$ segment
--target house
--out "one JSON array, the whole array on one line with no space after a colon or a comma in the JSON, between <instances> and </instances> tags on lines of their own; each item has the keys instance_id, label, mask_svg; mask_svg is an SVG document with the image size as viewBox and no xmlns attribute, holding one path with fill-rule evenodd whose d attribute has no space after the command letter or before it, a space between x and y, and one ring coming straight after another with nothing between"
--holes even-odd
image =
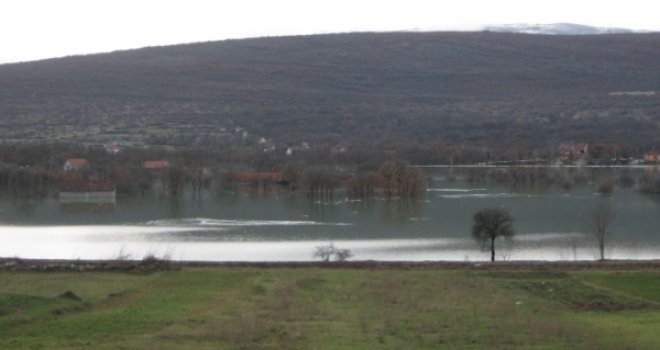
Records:
<instances>
[{"instance_id":1,"label":"house","mask_svg":"<svg viewBox=\"0 0 660 350\"><path fill-rule=\"evenodd\" d=\"M85 203L114 204L116 199L116 191L115 184L109 180L103 180L95 181L75 179L61 181L59 188L59 199L60 203Z\"/></svg>"},{"instance_id":2,"label":"house","mask_svg":"<svg viewBox=\"0 0 660 350\"><path fill-rule=\"evenodd\" d=\"M567 161L585 161L588 157L588 144L584 143L562 143L559 147L558 152L560 160Z\"/></svg>"},{"instance_id":3,"label":"house","mask_svg":"<svg viewBox=\"0 0 660 350\"><path fill-rule=\"evenodd\" d=\"M84 170L89 168L89 163L86 159L82 158L75 158L73 159L69 159L64 163L63 170L66 171L75 171Z\"/></svg>"},{"instance_id":4,"label":"house","mask_svg":"<svg viewBox=\"0 0 660 350\"><path fill-rule=\"evenodd\" d=\"M288 157L298 152L308 151L312 150L308 142L302 141L299 145L295 145L288 147L285 153Z\"/></svg>"},{"instance_id":5,"label":"house","mask_svg":"<svg viewBox=\"0 0 660 350\"><path fill-rule=\"evenodd\" d=\"M274 142L263 137L258 141L258 144L262 147L264 152L266 153L273 152L276 150L276 146Z\"/></svg>"},{"instance_id":6,"label":"house","mask_svg":"<svg viewBox=\"0 0 660 350\"><path fill-rule=\"evenodd\" d=\"M266 154L267 153L275 152L276 150L277 149L275 144L273 143L268 143L263 146L263 150Z\"/></svg>"},{"instance_id":7,"label":"house","mask_svg":"<svg viewBox=\"0 0 660 350\"><path fill-rule=\"evenodd\" d=\"M647 163L659 163L660 161L660 151L653 150L644 154L644 162Z\"/></svg>"},{"instance_id":8,"label":"house","mask_svg":"<svg viewBox=\"0 0 660 350\"><path fill-rule=\"evenodd\" d=\"M105 144L104 147L107 153L112 154L116 154L120 152L121 150L120 144L112 143L110 144Z\"/></svg>"},{"instance_id":9,"label":"house","mask_svg":"<svg viewBox=\"0 0 660 350\"><path fill-rule=\"evenodd\" d=\"M163 170L169 167L169 162L166 160L146 160L148 161L144 161L143 166L145 169L154 170Z\"/></svg>"},{"instance_id":10,"label":"house","mask_svg":"<svg viewBox=\"0 0 660 350\"><path fill-rule=\"evenodd\" d=\"M331 148L330 151L330 155L334 155L346 153L348 150L345 144L343 143L339 143Z\"/></svg>"}]
</instances>

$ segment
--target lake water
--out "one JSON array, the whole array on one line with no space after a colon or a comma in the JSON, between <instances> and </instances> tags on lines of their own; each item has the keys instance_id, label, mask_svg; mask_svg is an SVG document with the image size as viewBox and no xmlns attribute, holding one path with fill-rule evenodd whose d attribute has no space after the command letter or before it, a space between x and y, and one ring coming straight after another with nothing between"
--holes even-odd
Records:
<instances>
[{"instance_id":1,"label":"lake water","mask_svg":"<svg viewBox=\"0 0 660 350\"><path fill-rule=\"evenodd\" d=\"M481 261L489 259L489 253L481 251L470 235L473 214L482 208L495 207L507 209L513 217L517 234L513 243L501 242L497 251L497 260L589 260L597 258L596 244L590 233L589 216L599 202L608 202L616 213L612 235L607 244L606 257L614 259L660 259L660 197L641 194L634 186L629 188L617 186L611 196L597 194L597 184L606 179L616 180L623 175L638 179L656 170L647 168L548 168L554 175L582 179L568 190L556 185L497 183L479 176L492 168L425 168L431 180L426 196L413 200L375 198L367 201L349 200L340 192L329 202L313 202L302 196L284 194L258 195L205 192L198 199L187 193L177 200L151 195L143 197L118 197L115 204L90 204L62 203L56 198L34 200L16 199L3 195L0 200L0 257L72 259L113 259L124 253L137 260L150 253L178 260L234 261L298 261L311 260L316 247L330 244L352 250L354 260L430 260Z\"/></svg>"}]
</instances>

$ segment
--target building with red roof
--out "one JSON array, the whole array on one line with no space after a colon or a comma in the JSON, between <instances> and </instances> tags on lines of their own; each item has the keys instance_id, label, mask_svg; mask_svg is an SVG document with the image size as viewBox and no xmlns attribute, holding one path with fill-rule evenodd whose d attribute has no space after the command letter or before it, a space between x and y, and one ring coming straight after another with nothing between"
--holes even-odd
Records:
<instances>
[{"instance_id":1,"label":"building with red roof","mask_svg":"<svg viewBox=\"0 0 660 350\"><path fill-rule=\"evenodd\" d=\"M146 160L148 161L144 161L143 166L145 169L156 170L163 170L169 167L169 162L166 160Z\"/></svg>"},{"instance_id":2,"label":"building with red roof","mask_svg":"<svg viewBox=\"0 0 660 350\"><path fill-rule=\"evenodd\" d=\"M76 179L68 179L62 181L59 186L59 199L60 203L103 203L114 204L116 199L116 188L114 183L110 180L101 180L95 181Z\"/></svg>"},{"instance_id":3,"label":"building with red roof","mask_svg":"<svg viewBox=\"0 0 660 350\"><path fill-rule=\"evenodd\" d=\"M69 159L64 163L63 170L66 171L75 171L87 169L89 168L89 163L86 159L82 158L75 158L73 159Z\"/></svg>"}]
</instances>

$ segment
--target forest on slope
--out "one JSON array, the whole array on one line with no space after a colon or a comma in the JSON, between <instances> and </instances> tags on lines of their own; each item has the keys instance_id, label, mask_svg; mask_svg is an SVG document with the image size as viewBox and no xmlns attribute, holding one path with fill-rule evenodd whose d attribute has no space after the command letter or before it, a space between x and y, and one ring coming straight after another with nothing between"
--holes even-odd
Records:
<instances>
[{"instance_id":1,"label":"forest on slope","mask_svg":"<svg viewBox=\"0 0 660 350\"><path fill-rule=\"evenodd\" d=\"M392 33L358 33L232 40L140 49L32 62L0 65L0 135L4 141L65 142L99 143L113 141L221 149L255 147L258 141L291 146L306 142L313 149L327 149L340 143L353 149L442 152L460 147L487 150L501 158L513 158L548 152L562 142L571 141L607 145L631 155L660 145L660 34L623 34L572 36L552 36L483 32L445 32L423 33L396 32Z\"/></svg>"}]
</instances>

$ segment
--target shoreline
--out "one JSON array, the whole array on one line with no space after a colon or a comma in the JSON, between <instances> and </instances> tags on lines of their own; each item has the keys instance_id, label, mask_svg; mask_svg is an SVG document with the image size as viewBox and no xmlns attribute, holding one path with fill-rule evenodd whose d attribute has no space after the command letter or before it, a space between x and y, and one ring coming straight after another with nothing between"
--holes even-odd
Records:
<instances>
[{"instance_id":1,"label":"shoreline","mask_svg":"<svg viewBox=\"0 0 660 350\"><path fill-rule=\"evenodd\" d=\"M476 262L432 261L378 261L372 260L336 262L322 262L318 261L300 262L287 261L277 262L229 262L207 261L180 261L164 260L159 258L138 260L75 260L0 258L0 271L70 272L87 272L114 271L118 272L172 270L177 270L185 268L201 268L205 267L230 268L283 269L311 268L344 269L480 269L488 270L507 269L598 269L602 268L615 269L660 269L660 260L607 260L599 261L589 260L567 261L510 261Z\"/></svg>"}]
</instances>

